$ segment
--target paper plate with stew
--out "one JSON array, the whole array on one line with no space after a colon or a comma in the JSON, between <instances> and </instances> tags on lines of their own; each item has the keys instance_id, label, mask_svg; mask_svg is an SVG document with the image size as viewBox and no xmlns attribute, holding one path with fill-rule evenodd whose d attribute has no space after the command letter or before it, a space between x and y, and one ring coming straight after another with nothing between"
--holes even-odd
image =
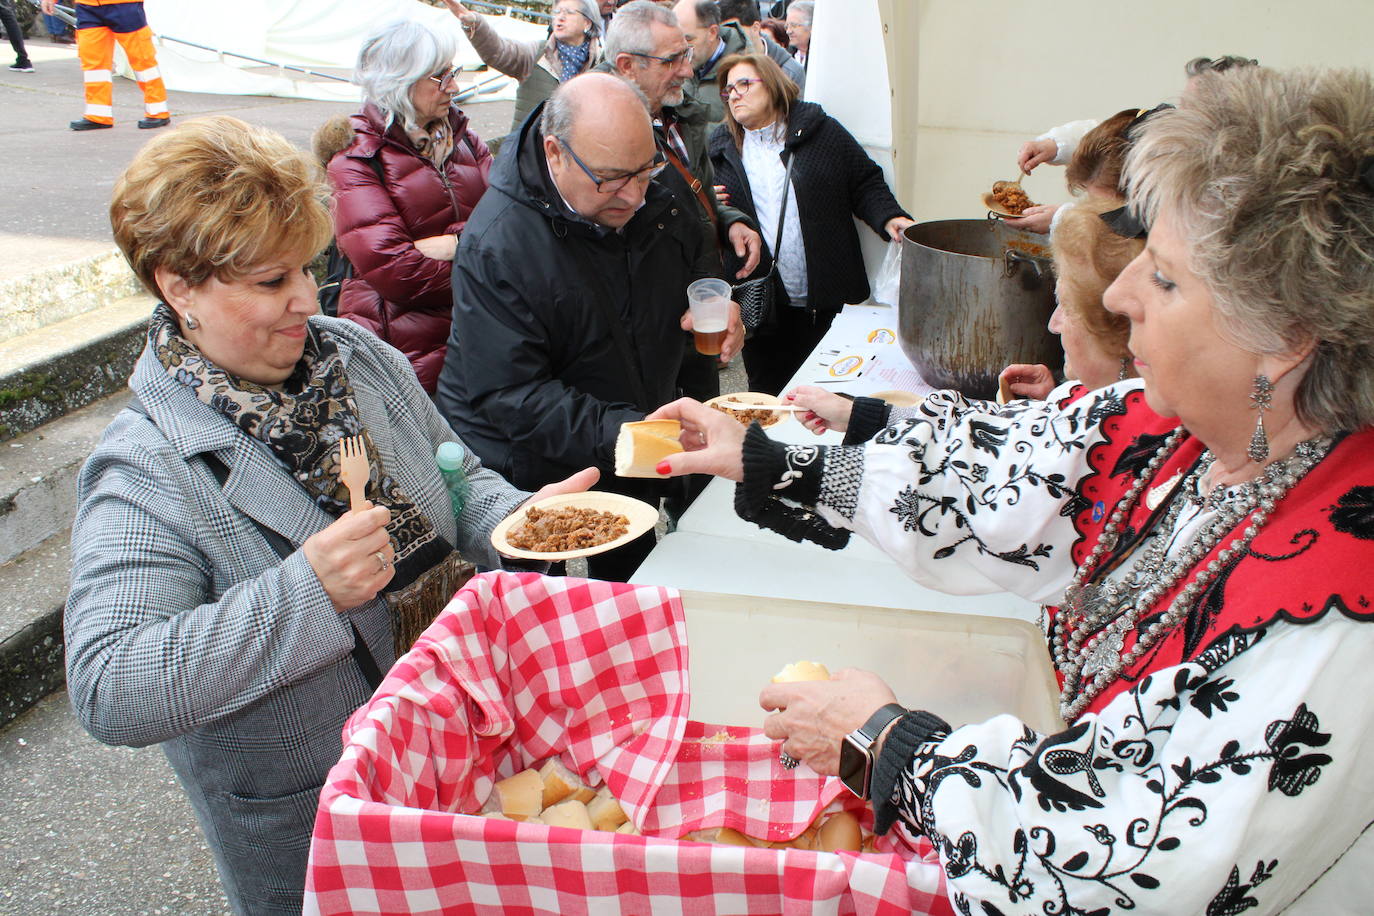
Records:
<instances>
[{"instance_id":1,"label":"paper plate with stew","mask_svg":"<svg viewBox=\"0 0 1374 916\"><path fill-rule=\"evenodd\" d=\"M491 542L498 552L509 557L555 562L598 554L620 547L652 529L658 521L658 510L645 502L622 495L598 491L556 495L522 506L496 526L491 535Z\"/></svg>"},{"instance_id":2,"label":"paper plate with stew","mask_svg":"<svg viewBox=\"0 0 1374 916\"><path fill-rule=\"evenodd\" d=\"M704 402L706 406L711 407L733 417L746 427L756 419L765 429L786 421L792 414L793 408L783 406L779 398L770 394L755 392L741 392L717 396Z\"/></svg>"}]
</instances>

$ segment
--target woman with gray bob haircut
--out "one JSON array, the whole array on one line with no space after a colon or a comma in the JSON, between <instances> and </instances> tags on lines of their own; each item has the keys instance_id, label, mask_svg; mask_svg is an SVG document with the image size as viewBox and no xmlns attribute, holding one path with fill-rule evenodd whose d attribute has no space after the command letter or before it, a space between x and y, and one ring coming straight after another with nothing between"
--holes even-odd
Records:
<instances>
[{"instance_id":1,"label":"woman with gray bob haircut","mask_svg":"<svg viewBox=\"0 0 1374 916\"><path fill-rule=\"evenodd\" d=\"M764 732L779 742L780 761L835 775L873 806L877 835L897 822L932 841L958 912L1239 914L1363 912L1374 890L1373 711L1355 698L1374 692L1374 623L1369 570L1374 564L1374 80L1361 70L1281 71L1244 67L1201 74L1173 110L1160 111L1137 127L1125 169L1129 206L1149 227L1148 242L1103 295L1103 306L1129 320L1128 346L1139 377L1076 396L1063 385L1045 401L998 406L939 391L862 446L789 446L686 399L648 417L681 420L685 451L664 460L670 475L708 472L738 480L736 511L766 527L838 549L854 530L876 543L926 586L958 593L1004 590L1044 606L1062 721L1035 726L1010 715L953 725L931 710L906 708L876 673L848 670L834 680L763 686Z\"/></svg>"},{"instance_id":2,"label":"woman with gray bob haircut","mask_svg":"<svg viewBox=\"0 0 1374 916\"><path fill-rule=\"evenodd\" d=\"M484 142L470 129L468 116L452 105L456 71L452 62L459 46L456 34L411 20L387 23L362 44L354 79L363 89L364 108L349 119L350 130L326 132L346 139L344 148L323 151L335 197L334 220L338 248L352 269L340 282L338 315L357 322L406 354L426 391L432 393L444 358L451 322L451 266L458 239L471 211L486 190L492 157Z\"/></svg>"}]
</instances>

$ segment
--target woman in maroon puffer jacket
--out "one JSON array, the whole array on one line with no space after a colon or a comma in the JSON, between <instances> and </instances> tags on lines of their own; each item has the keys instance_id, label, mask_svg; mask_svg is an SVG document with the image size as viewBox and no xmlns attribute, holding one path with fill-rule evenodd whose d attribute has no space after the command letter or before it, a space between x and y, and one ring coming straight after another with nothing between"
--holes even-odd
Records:
<instances>
[{"instance_id":1,"label":"woman in maroon puffer jacket","mask_svg":"<svg viewBox=\"0 0 1374 916\"><path fill-rule=\"evenodd\" d=\"M338 316L354 320L406 354L425 390L432 394L444 358L451 321L451 267L457 240L471 211L487 188L491 156L485 144L468 127L468 117L451 104L457 39L452 33L432 30L413 20L390 24L363 43L355 76L366 100L362 112L351 117L352 142L330 159L327 171L335 192L334 220L337 246L353 267L352 277L342 282Z\"/></svg>"}]
</instances>

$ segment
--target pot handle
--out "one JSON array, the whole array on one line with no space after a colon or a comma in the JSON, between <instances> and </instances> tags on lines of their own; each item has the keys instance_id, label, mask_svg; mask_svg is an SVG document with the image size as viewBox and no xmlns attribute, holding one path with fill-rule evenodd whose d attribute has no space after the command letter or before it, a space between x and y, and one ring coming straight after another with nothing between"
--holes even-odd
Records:
<instances>
[{"instance_id":1,"label":"pot handle","mask_svg":"<svg viewBox=\"0 0 1374 916\"><path fill-rule=\"evenodd\" d=\"M1024 263L1030 265L1035 272L1037 279L1043 280L1047 274L1043 265L1044 259L1024 254L1008 247L1004 252L1004 276L1009 277L1013 276L1017 269L1017 265Z\"/></svg>"}]
</instances>

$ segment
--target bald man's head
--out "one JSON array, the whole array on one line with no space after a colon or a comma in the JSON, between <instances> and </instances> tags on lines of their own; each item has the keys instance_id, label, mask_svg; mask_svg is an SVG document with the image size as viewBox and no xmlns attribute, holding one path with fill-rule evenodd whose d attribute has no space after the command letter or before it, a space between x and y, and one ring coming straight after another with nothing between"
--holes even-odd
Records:
<instances>
[{"instance_id":1,"label":"bald man's head","mask_svg":"<svg viewBox=\"0 0 1374 916\"><path fill-rule=\"evenodd\" d=\"M564 82L551 96L540 119L544 150L555 182L564 199L586 220L617 229L625 225L643 203L649 180L656 165L656 149L647 99L637 87L607 73L588 73Z\"/></svg>"}]
</instances>

